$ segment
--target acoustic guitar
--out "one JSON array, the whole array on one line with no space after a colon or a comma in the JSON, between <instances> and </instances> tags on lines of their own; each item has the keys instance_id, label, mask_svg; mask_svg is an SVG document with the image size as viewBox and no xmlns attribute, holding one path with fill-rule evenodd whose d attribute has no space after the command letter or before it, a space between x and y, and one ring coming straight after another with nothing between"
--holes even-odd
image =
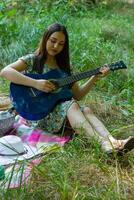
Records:
<instances>
[{"instance_id":1,"label":"acoustic guitar","mask_svg":"<svg viewBox=\"0 0 134 200\"><path fill-rule=\"evenodd\" d=\"M25 75L34 79L43 79L51 81L56 86L56 90L50 93L43 92L34 88L35 87L30 87L13 83L10 84L10 89L11 99L13 103L13 105L17 112L24 118L28 120L39 120L45 117L51 112L52 112L54 108L58 103L63 102L67 100L70 100L73 96L73 95L70 89L70 84L71 84L77 81L90 77L94 75L101 74L100 69L100 67L95 69L80 73L75 74L70 76L66 73L63 71L59 69L50 70L49 72L42 74L34 74L26 73ZM127 67L122 60L108 65L108 66L111 71L128 68Z\"/></svg>"}]
</instances>

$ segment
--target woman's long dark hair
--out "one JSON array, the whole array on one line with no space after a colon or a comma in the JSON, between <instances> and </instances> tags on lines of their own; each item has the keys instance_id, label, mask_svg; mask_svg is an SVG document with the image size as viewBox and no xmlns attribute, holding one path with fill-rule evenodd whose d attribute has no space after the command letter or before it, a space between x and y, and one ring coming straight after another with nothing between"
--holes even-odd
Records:
<instances>
[{"instance_id":1,"label":"woman's long dark hair","mask_svg":"<svg viewBox=\"0 0 134 200\"><path fill-rule=\"evenodd\" d=\"M46 59L47 59L47 54L46 45L47 41L51 35L52 34L55 32L59 32L60 31L64 33L65 37L65 43L63 49L60 53L55 56L57 64L59 67L59 68L63 70L69 74L70 74L70 66L69 49L69 43L68 34L66 29L65 26L62 25L58 23L53 23L55 24L50 25L46 31L45 31L43 36L39 44L39 46L37 50L35 52L35 57L33 66L33 70L37 71L38 73L42 73L43 71L44 64Z\"/></svg>"}]
</instances>

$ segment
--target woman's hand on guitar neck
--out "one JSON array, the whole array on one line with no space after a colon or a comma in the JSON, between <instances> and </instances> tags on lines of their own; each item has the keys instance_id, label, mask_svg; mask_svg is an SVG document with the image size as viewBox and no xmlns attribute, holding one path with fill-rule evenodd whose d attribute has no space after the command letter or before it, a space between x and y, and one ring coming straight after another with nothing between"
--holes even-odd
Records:
<instances>
[{"instance_id":1,"label":"woman's hand on guitar neck","mask_svg":"<svg viewBox=\"0 0 134 200\"><path fill-rule=\"evenodd\" d=\"M99 71L102 73L94 76L96 76L96 77L100 78L104 77L109 74L110 69L108 65L106 63L105 65L101 67Z\"/></svg>"},{"instance_id":2,"label":"woman's hand on guitar neck","mask_svg":"<svg viewBox=\"0 0 134 200\"><path fill-rule=\"evenodd\" d=\"M54 91L56 89L54 85L54 84L47 80L41 79L37 80L36 81L36 85L34 87L37 89L47 93Z\"/></svg>"}]
</instances>

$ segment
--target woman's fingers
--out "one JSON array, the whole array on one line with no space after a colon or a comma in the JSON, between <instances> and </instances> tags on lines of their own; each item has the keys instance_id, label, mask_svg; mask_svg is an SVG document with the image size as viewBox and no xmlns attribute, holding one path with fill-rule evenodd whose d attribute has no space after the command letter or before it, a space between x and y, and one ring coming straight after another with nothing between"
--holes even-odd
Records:
<instances>
[{"instance_id":1,"label":"woman's fingers","mask_svg":"<svg viewBox=\"0 0 134 200\"><path fill-rule=\"evenodd\" d=\"M53 85L50 81L47 81L45 85L47 87L50 89L55 89L54 83Z\"/></svg>"},{"instance_id":2,"label":"woman's fingers","mask_svg":"<svg viewBox=\"0 0 134 200\"><path fill-rule=\"evenodd\" d=\"M43 80L39 79L38 81L37 79L37 84L35 86L36 89L46 92L50 92L54 90L55 90L55 85L49 81L47 80Z\"/></svg>"},{"instance_id":3,"label":"woman's fingers","mask_svg":"<svg viewBox=\"0 0 134 200\"><path fill-rule=\"evenodd\" d=\"M108 65L106 64L100 68L100 72L102 73L101 76L106 76L109 72L110 69Z\"/></svg>"},{"instance_id":4,"label":"woman's fingers","mask_svg":"<svg viewBox=\"0 0 134 200\"><path fill-rule=\"evenodd\" d=\"M44 85L44 91L49 92L54 91L52 90L56 90L55 89L54 83L53 85L50 81L46 81L46 83Z\"/></svg>"}]
</instances>

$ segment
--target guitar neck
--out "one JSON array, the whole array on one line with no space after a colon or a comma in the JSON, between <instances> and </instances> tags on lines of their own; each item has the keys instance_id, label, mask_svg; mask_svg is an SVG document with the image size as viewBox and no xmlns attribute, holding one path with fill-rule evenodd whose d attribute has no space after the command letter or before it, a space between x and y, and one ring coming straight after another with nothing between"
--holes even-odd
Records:
<instances>
[{"instance_id":1,"label":"guitar neck","mask_svg":"<svg viewBox=\"0 0 134 200\"><path fill-rule=\"evenodd\" d=\"M100 69L102 67L98 67L98 68L84 72L75 74L75 75L68 76L64 78L62 78L59 80L58 81L58 87L62 87L78 81L83 79L88 78L94 75L101 74ZM123 61L122 60L117 62L116 62L109 65L108 66L111 71L113 71L121 69L126 69L127 67Z\"/></svg>"},{"instance_id":2,"label":"guitar neck","mask_svg":"<svg viewBox=\"0 0 134 200\"><path fill-rule=\"evenodd\" d=\"M59 87L63 87L70 84L78 81L84 79L88 78L94 75L101 74L100 69L101 68L97 68L97 69L92 70L80 73L78 73L74 75L69 76L65 78L61 78L58 82Z\"/></svg>"}]
</instances>

